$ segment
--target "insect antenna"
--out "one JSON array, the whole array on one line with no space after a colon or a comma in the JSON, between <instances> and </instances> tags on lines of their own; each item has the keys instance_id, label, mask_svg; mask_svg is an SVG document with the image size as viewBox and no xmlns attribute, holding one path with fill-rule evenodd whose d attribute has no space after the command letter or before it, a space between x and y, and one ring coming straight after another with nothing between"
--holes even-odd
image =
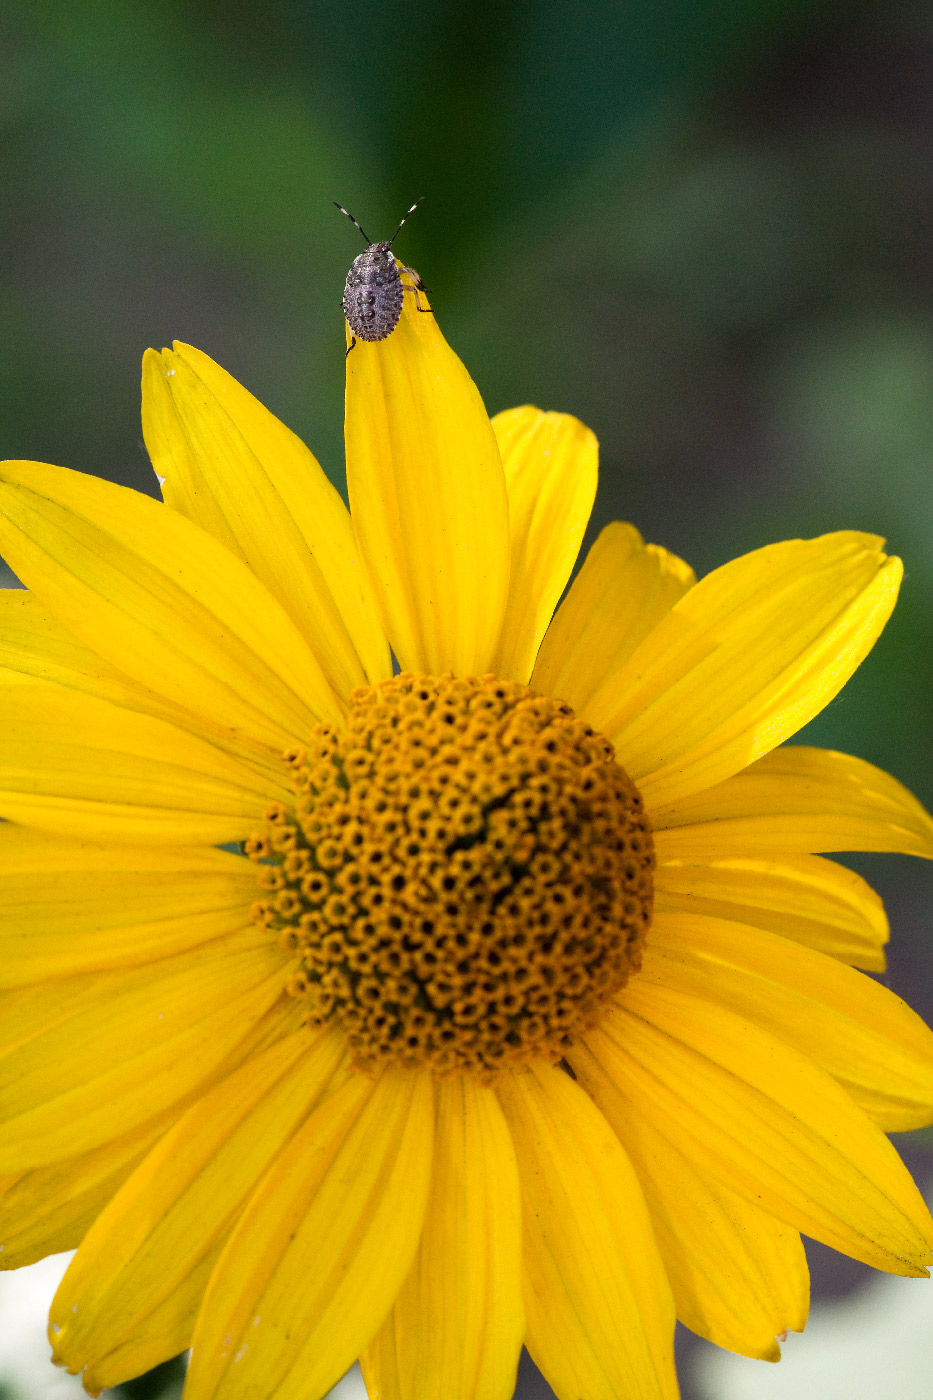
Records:
<instances>
[{"instance_id":1,"label":"insect antenna","mask_svg":"<svg viewBox=\"0 0 933 1400\"><path fill-rule=\"evenodd\" d=\"M421 196L410 208L403 217L389 242L389 246L391 246L406 221L419 205L423 202L425 197Z\"/></svg>"},{"instance_id":2,"label":"insect antenna","mask_svg":"<svg viewBox=\"0 0 933 1400\"><path fill-rule=\"evenodd\" d=\"M344 213L349 220L358 228L367 244L371 246L372 240L370 240L358 222L348 210L335 201L331 202L340 212Z\"/></svg>"}]
</instances>

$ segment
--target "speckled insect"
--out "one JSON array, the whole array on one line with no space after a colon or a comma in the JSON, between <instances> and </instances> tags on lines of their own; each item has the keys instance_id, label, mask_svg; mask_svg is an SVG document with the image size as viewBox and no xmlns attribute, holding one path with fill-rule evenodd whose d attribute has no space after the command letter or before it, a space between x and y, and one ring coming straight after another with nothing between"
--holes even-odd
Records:
<instances>
[{"instance_id":1,"label":"speckled insect","mask_svg":"<svg viewBox=\"0 0 933 1400\"><path fill-rule=\"evenodd\" d=\"M358 339L371 342L386 339L396 327L400 318L405 290L414 293L418 311L431 313L431 307L421 307L419 293L428 291L417 272L409 267L399 268L391 251L395 239L406 221L423 200L423 196L415 202L403 217L391 239L383 242L371 242L359 223L344 207L333 201L334 205L358 228L368 245L367 249L354 260L347 277L344 295L341 304L352 334L348 354ZM408 273L413 285L409 287L402 283L400 272Z\"/></svg>"}]
</instances>

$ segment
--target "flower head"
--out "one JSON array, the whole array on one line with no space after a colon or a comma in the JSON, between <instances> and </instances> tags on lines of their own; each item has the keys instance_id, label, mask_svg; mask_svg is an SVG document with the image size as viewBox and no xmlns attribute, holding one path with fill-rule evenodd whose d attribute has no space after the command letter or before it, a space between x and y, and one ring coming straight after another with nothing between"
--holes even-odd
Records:
<instances>
[{"instance_id":1,"label":"flower head","mask_svg":"<svg viewBox=\"0 0 933 1400\"><path fill-rule=\"evenodd\" d=\"M304 445L210 359L185 345L145 357L142 421L165 504L61 468L17 461L0 466L0 549L26 587L0 594L4 722L0 740L0 879L4 908L0 1258L10 1267L80 1244L51 1310L54 1355L97 1393L192 1345L188 1400L315 1400L360 1356L371 1395L390 1400L509 1400L523 1339L562 1400L673 1400L673 1318L728 1348L776 1360L778 1333L804 1326L808 1285L800 1231L892 1273L922 1275L933 1258L933 1221L885 1133L933 1120L933 1036L900 1000L856 969L881 970L887 926L878 896L825 852L882 849L933 856L933 820L894 779L847 755L782 744L835 695L871 647L894 605L901 570L875 537L850 531L762 548L697 581L687 565L619 523L601 533L562 602L595 497L596 442L576 419L523 407L489 420L471 379L414 297L406 297L398 330L347 357L348 511Z\"/></svg>"}]
</instances>

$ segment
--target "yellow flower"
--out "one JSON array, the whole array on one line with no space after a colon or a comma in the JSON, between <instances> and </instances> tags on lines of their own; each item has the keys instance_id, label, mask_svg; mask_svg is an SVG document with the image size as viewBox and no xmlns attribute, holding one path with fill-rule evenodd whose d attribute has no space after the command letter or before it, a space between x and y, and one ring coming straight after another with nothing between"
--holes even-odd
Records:
<instances>
[{"instance_id":1,"label":"yellow flower","mask_svg":"<svg viewBox=\"0 0 933 1400\"><path fill-rule=\"evenodd\" d=\"M407 299L399 328L383 343L357 344L347 361L346 435L350 514L305 447L209 358L183 345L144 360L143 427L166 503L56 467L15 461L0 467L0 548L27 588L2 594L0 776L3 1015L0 1258L11 1267L81 1243L51 1309L54 1352L96 1394L193 1344L188 1399L315 1400L360 1356L371 1395L391 1400L508 1400L523 1339L562 1400L674 1397L673 1318L746 1355L776 1359L775 1334L805 1325L808 1277L799 1230L891 1273L922 1275L932 1258L933 1221L885 1134L933 1119L933 1036L900 1000L855 969L882 970L887 927L879 899L857 875L816 853L856 849L933 854L933 821L899 783L857 758L783 743L833 697L873 644L894 603L901 571L874 537L849 531L760 549L696 582L687 565L619 523L601 533L561 606L595 494L596 440L575 419L522 407L489 420L474 385L429 316Z\"/></svg>"}]
</instances>

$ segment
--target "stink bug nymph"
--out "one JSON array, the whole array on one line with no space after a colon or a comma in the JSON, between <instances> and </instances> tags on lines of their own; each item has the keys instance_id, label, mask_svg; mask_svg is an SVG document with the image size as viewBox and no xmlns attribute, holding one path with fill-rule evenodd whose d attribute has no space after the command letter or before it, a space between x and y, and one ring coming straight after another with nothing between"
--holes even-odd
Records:
<instances>
[{"instance_id":1,"label":"stink bug nymph","mask_svg":"<svg viewBox=\"0 0 933 1400\"><path fill-rule=\"evenodd\" d=\"M391 251L394 241L407 219L423 201L423 197L416 201L403 217L391 239L386 242L371 242L357 220L342 206L332 201L360 231L368 246L353 262L349 271L341 305L352 334L347 353L355 346L357 337L365 341L379 341L388 337L396 327L400 318L405 290L414 293L418 311L430 312L432 308L420 306L419 291L428 291L415 269L403 266L400 270ZM400 272L407 273L413 284L410 288L402 283Z\"/></svg>"}]
</instances>

